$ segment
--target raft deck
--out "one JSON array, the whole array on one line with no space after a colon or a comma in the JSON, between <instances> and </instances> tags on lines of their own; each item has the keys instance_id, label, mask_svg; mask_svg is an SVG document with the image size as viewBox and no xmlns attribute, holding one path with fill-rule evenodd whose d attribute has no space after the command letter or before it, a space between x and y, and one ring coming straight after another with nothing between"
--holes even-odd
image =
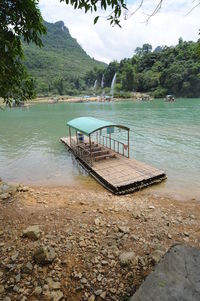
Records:
<instances>
[{"instance_id":1,"label":"raft deck","mask_svg":"<svg viewBox=\"0 0 200 301\"><path fill-rule=\"evenodd\" d=\"M70 138L65 137L60 139L75 156L81 163L91 176L107 189L113 193L118 195L130 193L141 189L148 186L159 183L166 179L166 174L162 171L149 165L131 158L128 158L116 153L101 160L97 160L93 162L92 166L86 162L81 159L73 150L70 145ZM100 146L104 145L99 144Z\"/></svg>"}]
</instances>

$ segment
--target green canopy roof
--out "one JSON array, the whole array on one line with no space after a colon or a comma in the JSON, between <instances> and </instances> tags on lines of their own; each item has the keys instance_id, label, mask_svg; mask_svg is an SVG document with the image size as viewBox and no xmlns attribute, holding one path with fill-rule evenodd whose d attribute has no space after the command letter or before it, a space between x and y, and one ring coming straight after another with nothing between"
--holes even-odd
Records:
<instances>
[{"instance_id":1,"label":"green canopy roof","mask_svg":"<svg viewBox=\"0 0 200 301\"><path fill-rule=\"evenodd\" d=\"M122 125L118 125L111 122L98 119L91 117L79 117L81 118L77 118L70 120L71 121L67 122L67 125L87 135L89 135L98 130L109 127L117 127L129 130L129 128Z\"/></svg>"}]
</instances>

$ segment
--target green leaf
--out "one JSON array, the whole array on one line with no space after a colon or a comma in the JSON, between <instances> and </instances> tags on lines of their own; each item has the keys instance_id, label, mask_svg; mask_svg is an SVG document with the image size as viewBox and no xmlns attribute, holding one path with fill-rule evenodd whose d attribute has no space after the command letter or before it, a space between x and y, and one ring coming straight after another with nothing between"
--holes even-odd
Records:
<instances>
[{"instance_id":1,"label":"green leaf","mask_svg":"<svg viewBox=\"0 0 200 301\"><path fill-rule=\"evenodd\" d=\"M95 16L94 23L95 24L96 24L99 18L99 16L97 16L96 18Z\"/></svg>"}]
</instances>

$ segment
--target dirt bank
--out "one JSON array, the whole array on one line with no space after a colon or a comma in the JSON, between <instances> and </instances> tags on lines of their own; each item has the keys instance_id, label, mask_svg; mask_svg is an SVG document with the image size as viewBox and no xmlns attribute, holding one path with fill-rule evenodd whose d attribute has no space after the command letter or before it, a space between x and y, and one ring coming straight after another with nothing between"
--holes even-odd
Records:
<instances>
[{"instance_id":1,"label":"dirt bank","mask_svg":"<svg viewBox=\"0 0 200 301\"><path fill-rule=\"evenodd\" d=\"M115 196L105 191L94 191L90 189L67 187L40 187L26 188L0 201L0 300L31 300L68 300L72 301L87 300L126 300L142 282L144 278L152 269L155 263L170 246L176 243L184 243L193 246L200 247L200 202L194 200L189 202L183 202L153 194L145 191L125 196ZM52 247L56 257L49 263L37 263L32 256L40 245ZM24 230L29 226L38 225L41 232L35 240L22 236Z\"/></svg>"}]
</instances>

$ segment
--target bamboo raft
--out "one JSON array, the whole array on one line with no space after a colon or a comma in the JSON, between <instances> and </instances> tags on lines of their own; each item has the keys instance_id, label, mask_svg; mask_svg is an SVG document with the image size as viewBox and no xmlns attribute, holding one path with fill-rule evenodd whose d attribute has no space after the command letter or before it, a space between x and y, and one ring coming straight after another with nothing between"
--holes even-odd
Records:
<instances>
[{"instance_id":1,"label":"bamboo raft","mask_svg":"<svg viewBox=\"0 0 200 301\"><path fill-rule=\"evenodd\" d=\"M69 122L68 124L69 128L69 137L64 137L59 140L69 149L91 176L107 189L117 195L130 193L160 182L166 179L166 174L162 171L149 165L129 157L129 129L122 126L122 128L128 131L128 144L126 145L111 138L111 134L107 137L103 135L101 131L105 126L99 127L93 131L96 135L92 142L92 137L88 130L84 130L84 126L81 127L82 131L88 135L87 137L79 139L77 129L81 130L80 127ZM76 135L72 136L71 133L73 127L76 131ZM110 125L106 124L106 128L115 126L120 127L119 125ZM85 118L84 122L87 121L85 116L81 119Z\"/></svg>"}]
</instances>

